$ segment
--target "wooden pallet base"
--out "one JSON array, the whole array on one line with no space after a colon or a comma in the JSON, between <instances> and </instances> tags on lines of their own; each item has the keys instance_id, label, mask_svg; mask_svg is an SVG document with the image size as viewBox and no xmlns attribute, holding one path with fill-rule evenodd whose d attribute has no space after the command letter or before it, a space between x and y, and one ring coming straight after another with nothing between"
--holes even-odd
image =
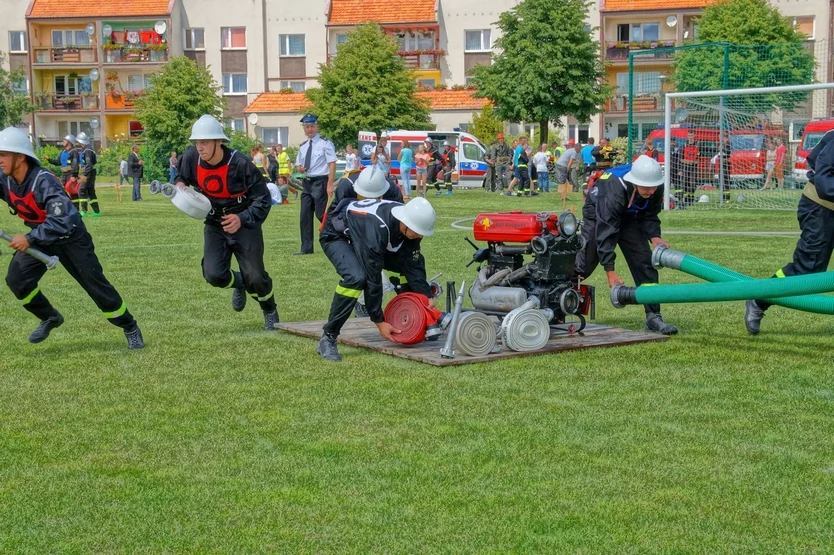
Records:
<instances>
[{"instance_id":1,"label":"wooden pallet base","mask_svg":"<svg viewBox=\"0 0 834 555\"><path fill-rule=\"evenodd\" d=\"M502 347L499 352L475 357L459 354L452 358L443 358L439 353L445 342L445 334L438 341L426 342L415 345L403 345L390 342L380 336L375 325L368 318L352 318L345 325L339 337L339 342L346 345L370 349L387 354L436 366L447 366L499 360L514 357L537 355L600 347L608 347L665 340L669 338L660 335L590 324L580 333L572 333L565 329L554 329L547 345L542 350L531 352L516 352ZM321 337L324 320L301 322L283 322L278 325L280 329L296 335L318 339Z\"/></svg>"}]
</instances>

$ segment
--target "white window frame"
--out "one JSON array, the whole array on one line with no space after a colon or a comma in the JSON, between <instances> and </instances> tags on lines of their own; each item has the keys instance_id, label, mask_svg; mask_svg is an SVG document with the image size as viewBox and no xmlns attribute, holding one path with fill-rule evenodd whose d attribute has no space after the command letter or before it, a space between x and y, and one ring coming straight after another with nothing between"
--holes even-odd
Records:
<instances>
[{"instance_id":1,"label":"white window frame","mask_svg":"<svg viewBox=\"0 0 834 555\"><path fill-rule=\"evenodd\" d=\"M630 24L629 31L629 42L650 42L661 41L660 36L661 26L660 22L656 22L648 21L650 22L645 22ZM648 39L644 38L643 29L643 25L656 25L658 30L658 37L654 39ZM641 37L639 41L633 40L633 35L635 27L640 28L641 33Z\"/></svg>"},{"instance_id":2,"label":"white window frame","mask_svg":"<svg viewBox=\"0 0 834 555\"><path fill-rule=\"evenodd\" d=\"M245 132L245 120L242 118L230 118L225 121L225 126L232 130L232 132Z\"/></svg>"},{"instance_id":3,"label":"white window frame","mask_svg":"<svg viewBox=\"0 0 834 555\"><path fill-rule=\"evenodd\" d=\"M29 96L29 78L25 76L17 82L24 84L24 89L16 88L14 81L12 84L12 91L17 94L20 94L25 96Z\"/></svg>"},{"instance_id":4,"label":"white window frame","mask_svg":"<svg viewBox=\"0 0 834 555\"><path fill-rule=\"evenodd\" d=\"M797 19L805 19L810 18L812 21L812 32L805 41L811 41L815 40L816 32L816 16L796 16L792 18L792 25L795 30L797 27Z\"/></svg>"},{"instance_id":5,"label":"white window frame","mask_svg":"<svg viewBox=\"0 0 834 555\"><path fill-rule=\"evenodd\" d=\"M437 86L437 82L435 78L421 78L417 80L418 84L424 88L429 89L433 89Z\"/></svg>"},{"instance_id":6,"label":"white window frame","mask_svg":"<svg viewBox=\"0 0 834 555\"><path fill-rule=\"evenodd\" d=\"M221 27L221 50L247 50L248 44L248 37L245 26L230 26L228 27ZM242 47L235 47L231 46L231 31L234 29L243 29L244 33L244 39L245 45Z\"/></svg>"},{"instance_id":7,"label":"white window frame","mask_svg":"<svg viewBox=\"0 0 834 555\"><path fill-rule=\"evenodd\" d=\"M183 31L183 49L186 51L205 51L205 28L184 28ZM196 41L195 38L195 31L202 31L203 37L203 47L195 47L194 45ZM192 47L188 47L188 41L190 37L191 41Z\"/></svg>"},{"instance_id":8,"label":"white window frame","mask_svg":"<svg viewBox=\"0 0 834 555\"><path fill-rule=\"evenodd\" d=\"M302 33L293 33L289 34L279 34L279 58L298 57L306 57L306 35ZM290 47L289 38L292 36L299 36L303 37L304 41L304 52L301 54L289 54ZM287 53L285 54L281 54L284 49Z\"/></svg>"},{"instance_id":9,"label":"white window frame","mask_svg":"<svg viewBox=\"0 0 834 555\"><path fill-rule=\"evenodd\" d=\"M126 89L134 92L138 92L143 91L150 88L150 74L129 74L126 78L127 85ZM140 77L142 81L143 86L141 89L131 88L130 82L131 78L135 78Z\"/></svg>"},{"instance_id":10,"label":"white window frame","mask_svg":"<svg viewBox=\"0 0 834 555\"><path fill-rule=\"evenodd\" d=\"M9 31L9 53L24 53L28 52L27 36L25 31L16 31L12 30L14 31ZM20 50L15 50L12 46L12 35L18 35L23 48Z\"/></svg>"},{"instance_id":11,"label":"white window frame","mask_svg":"<svg viewBox=\"0 0 834 555\"><path fill-rule=\"evenodd\" d=\"M57 74L52 76L52 82L54 93L57 97L58 93L57 81L60 77L64 79L65 87L64 86L65 91L63 96L75 96L80 95L80 83L81 77L75 78L70 78L68 74ZM69 92L71 88L75 92Z\"/></svg>"},{"instance_id":12,"label":"white window frame","mask_svg":"<svg viewBox=\"0 0 834 555\"><path fill-rule=\"evenodd\" d=\"M224 96L239 96L246 95L248 91L248 73L223 73L223 91ZM245 90L241 91L234 91L234 76L242 76L246 79L246 85ZM229 80L228 85L228 92L227 89L227 76Z\"/></svg>"},{"instance_id":13,"label":"white window frame","mask_svg":"<svg viewBox=\"0 0 834 555\"><path fill-rule=\"evenodd\" d=\"M288 145L289 135L289 127L267 127L263 128L260 128L260 133L259 137L264 145L272 146L277 144ZM267 131L271 132L275 132L275 134L277 141L268 141L264 138Z\"/></svg>"},{"instance_id":14,"label":"white window frame","mask_svg":"<svg viewBox=\"0 0 834 555\"><path fill-rule=\"evenodd\" d=\"M60 120L56 122L56 130L59 130L58 136L62 137L69 133L75 136L81 131L85 132L88 136L93 137L93 131L89 124L89 121L80 120ZM62 133L60 132L60 125L66 125L66 132Z\"/></svg>"},{"instance_id":15,"label":"white window frame","mask_svg":"<svg viewBox=\"0 0 834 555\"><path fill-rule=\"evenodd\" d=\"M464 53L476 53L491 52L492 48L492 29L466 29L464 32ZM481 49L474 50L467 49L466 33L480 32ZM488 44L484 45L484 34L486 33L490 34L487 39Z\"/></svg>"},{"instance_id":16,"label":"white window frame","mask_svg":"<svg viewBox=\"0 0 834 555\"><path fill-rule=\"evenodd\" d=\"M281 80L280 83L280 91L288 88L292 88L294 92L306 92L306 81L302 80ZM300 90L297 90L298 87L292 85L301 85Z\"/></svg>"}]
</instances>

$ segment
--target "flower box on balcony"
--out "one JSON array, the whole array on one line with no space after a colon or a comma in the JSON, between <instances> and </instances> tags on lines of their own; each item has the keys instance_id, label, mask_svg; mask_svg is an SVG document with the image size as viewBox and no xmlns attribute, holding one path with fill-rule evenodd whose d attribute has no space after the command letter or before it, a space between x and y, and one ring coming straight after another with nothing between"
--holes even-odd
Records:
<instances>
[{"instance_id":1,"label":"flower box on balcony","mask_svg":"<svg viewBox=\"0 0 834 555\"><path fill-rule=\"evenodd\" d=\"M98 96L95 94L87 94L82 96L82 105L83 109L98 109Z\"/></svg>"},{"instance_id":2,"label":"flower box on balcony","mask_svg":"<svg viewBox=\"0 0 834 555\"><path fill-rule=\"evenodd\" d=\"M109 63L119 63L121 60L121 51L119 50L107 49L109 50L105 50L106 62Z\"/></svg>"},{"instance_id":3,"label":"flower box on balcony","mask_svg":"<svg viewBox=\"0 0 834 555\"><path fill-rule=\"evenodd\" d=\"M107 109L125 109L125 99L123 95L119 94L116 95L112 94L108 94L106 97L106 102L105 104Z\"/></svg>"},{"instance_id":4,"label":"flower box on balcony","mask_svg":"<svg viewBox=\"0 0 834 555\"><path fill-rule=\"evenodd\" d=\"M150 49L149 54L151 62L157 62L157 63L166 61L167 52L166 50Z\"/></svg>"}]
</instances>

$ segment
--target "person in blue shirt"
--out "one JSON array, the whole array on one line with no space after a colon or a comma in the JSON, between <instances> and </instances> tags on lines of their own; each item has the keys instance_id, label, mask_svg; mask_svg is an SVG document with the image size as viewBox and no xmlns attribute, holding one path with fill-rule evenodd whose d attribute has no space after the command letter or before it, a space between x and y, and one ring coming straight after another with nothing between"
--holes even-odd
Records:
<instances>
[{"instance_id":1,"label":"person in blue shirt","mask_svg":"<svg viewBox=\"0 0 834 555\"><path fill-rule=\"evenodd\" d=\"M508 196L512 196L514 187L521 177L519 167L519 158L526 148L528 143L528 140L526 136L519 137L519 144L514 148L513 163L513 178L509 185L505 194Z\"/></svg>"},{"instance_id":2,"label":"person in blue shirt","mask_svg":"<svg viewBox=\"0 0 834 555\"><path fill-rule=\"evenodd\" d=\"M580 153L584 167L583 174L588 175L593 171L595 164L595 160L592 152L594 148L595 139L592 137L590 137L587 144L581 149Z\"/></svg>"}]
</instances>

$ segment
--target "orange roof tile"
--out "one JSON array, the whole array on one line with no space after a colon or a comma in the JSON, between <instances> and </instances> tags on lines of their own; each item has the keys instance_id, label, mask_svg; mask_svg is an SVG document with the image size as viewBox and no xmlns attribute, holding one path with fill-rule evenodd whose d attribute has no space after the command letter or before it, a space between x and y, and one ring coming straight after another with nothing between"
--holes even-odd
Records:
<instances>
[{"instance_id":1,"label":"orange roof tile","mask_svg":"<svg viewBox=\"0 0 834 555\"><path fill-rule=\"evenodd\" d=\"M268 92L260 94L244 109L244 113L299 113L307 109L310 105L305 93L291 93ZM486 99L474 98L474 90L433 90L416 92L416 97L428 100L432 110L468 110L481 109L489 101Z\"/></svg>"},{"instance_id":2,"label":"orange roof tile","mask_svg":"<svg viewBox=\"0 0 834 555\"><path fill-rule=\"evenodd\" d=\"M406 2L399 2L388 0L331 0L331 5L328 23L332 25L350 25L373 20L380 23L410 23L437 22L437 17L435 10L436 0L410 0Z\"/></svg>"},{"instance_id":3,"label":"orange roof tile","mask_svg":"<svg viewBox=\"0 0 834 555\"><path fill-rule=\"evenodd\" d=\"M244 109L244 113L269 113L276 112L297 113L306 109L310 104L304 92L293 93L265 92L260 94Z\"/></svg>"},{"instance_id":4,"label":"orange roof tile","mask_svg":"<svg viewBox=\"0 0 834 555\"><path fill-rule=\"evenodd\" d=\"M431 91L420 91L416 93L416 97L426 99L429 101L432 110L458 110L481 109L489 100L482 98L474 98L474 90L433 90Z\"/></svg>"},{"instance_id":5,"label":"orange roof tile","mask_svg":"<svg viewBox=\"0 0 834 555\"><path fill-rule=\"evenodd\" d=\"M31 18L79 18L142 16L155 16L169 14L169 0L119 0L111 2L104 2L100 0L73 0L69 2L65 0L33 0L27 16Z\"/></svg>"},{"instance_id":6,"label":"orange roof tile","mask_svg":"<svg viewBox=\"0 0 834 555\"><path fill-rule=\"evenodd\" d=\"M702 8L719 0L604 0L604 5L601 9L607 12L614 11L637 11L660 10L671 10L683 8Z\"/></svg>"}]
</instances>

